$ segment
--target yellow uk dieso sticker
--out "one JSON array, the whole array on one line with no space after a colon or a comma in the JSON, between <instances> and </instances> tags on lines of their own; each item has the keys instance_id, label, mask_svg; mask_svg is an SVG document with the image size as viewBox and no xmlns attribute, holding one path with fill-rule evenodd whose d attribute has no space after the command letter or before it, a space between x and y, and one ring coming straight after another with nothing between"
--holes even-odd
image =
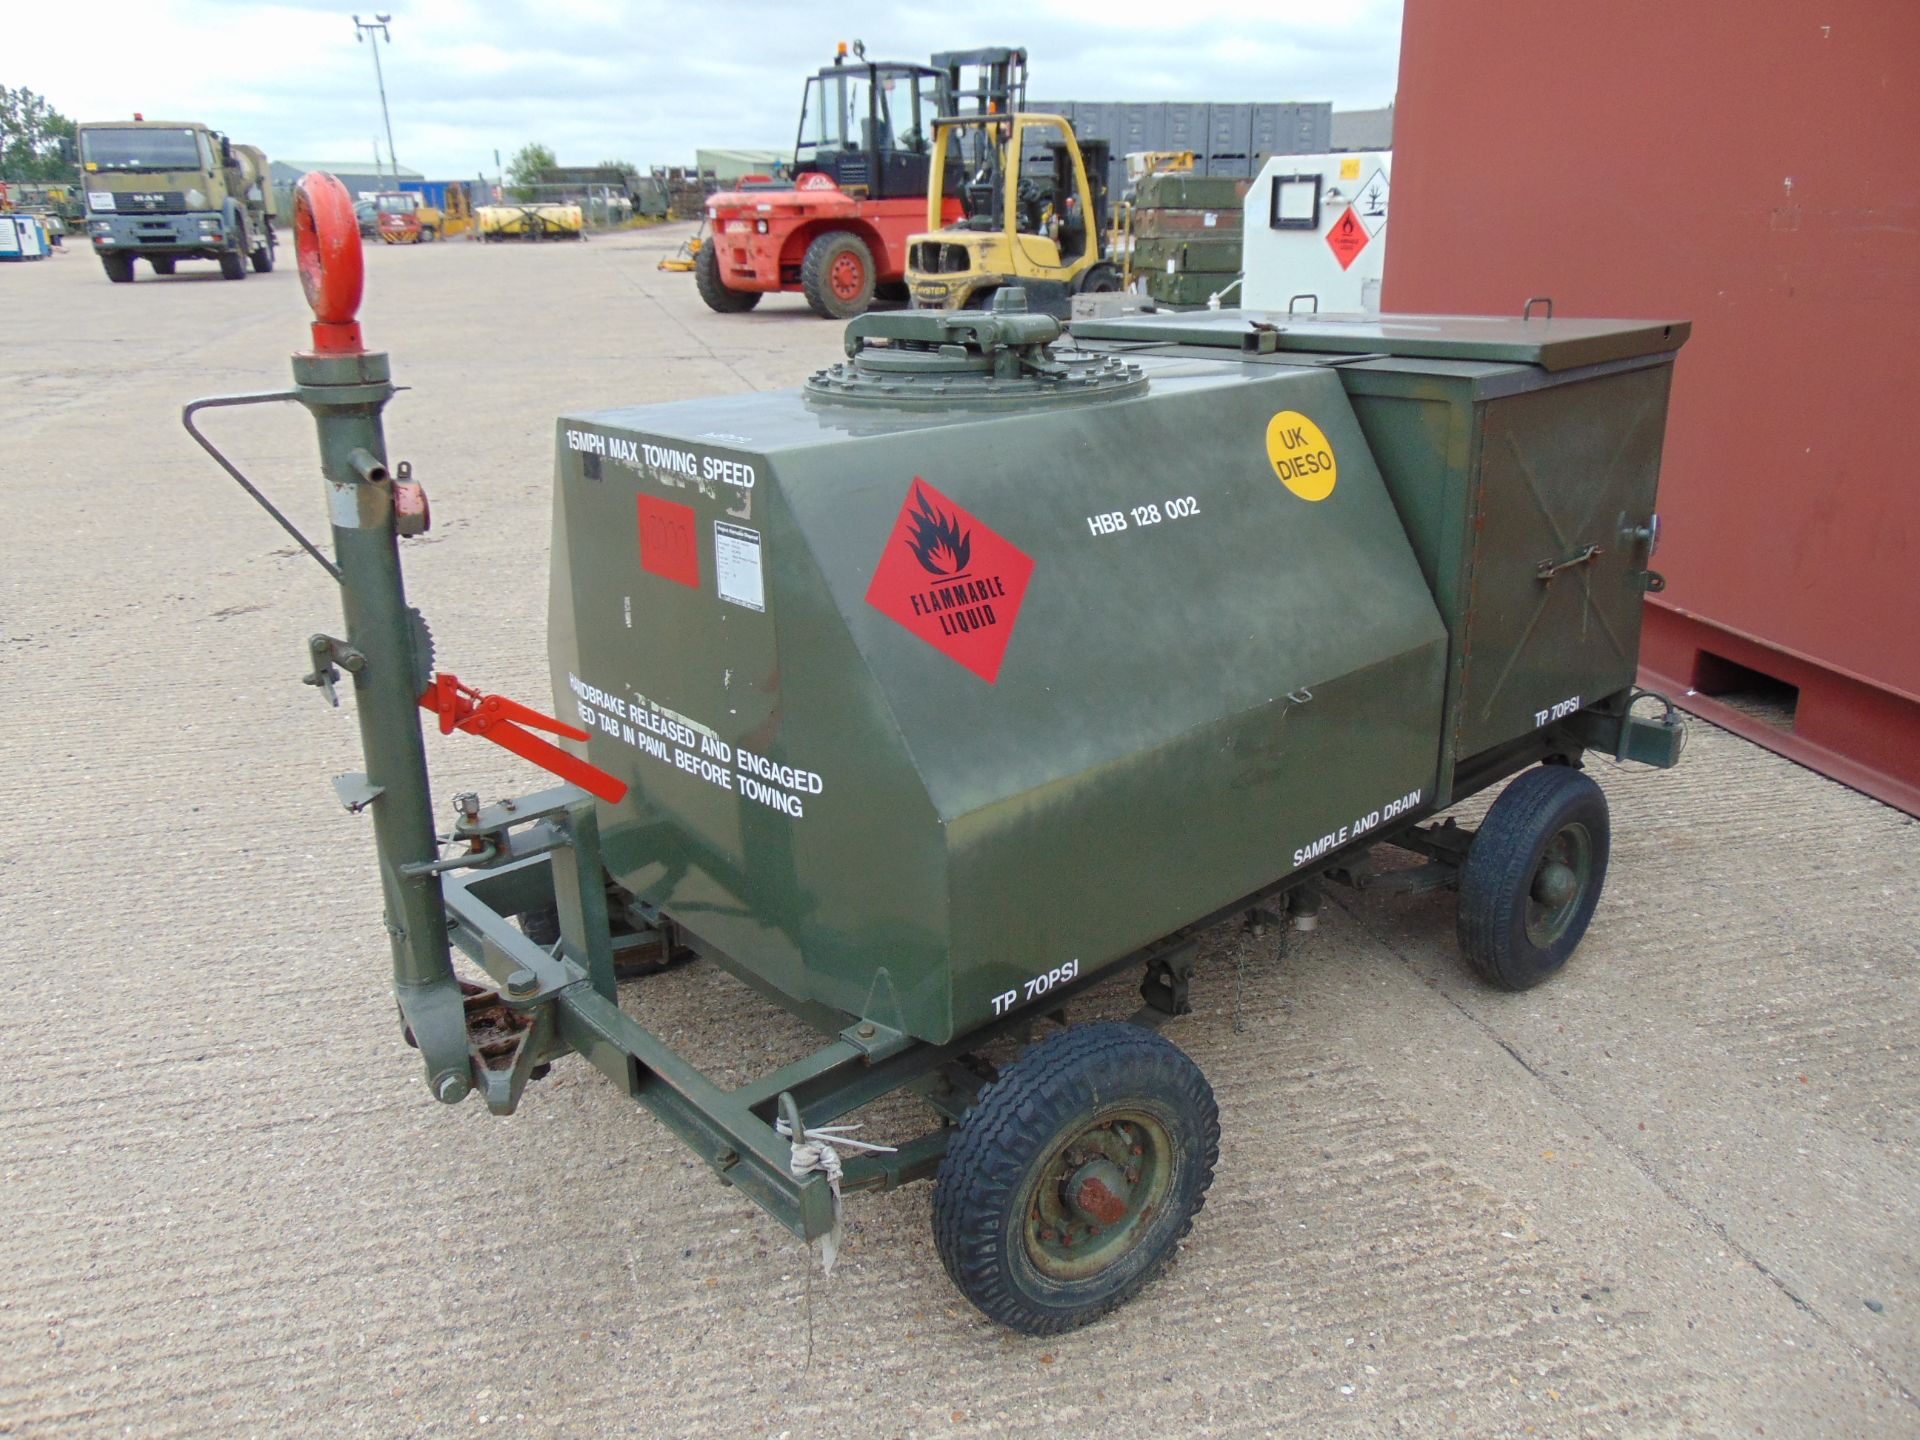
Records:
<instances>
[{"instance_id":1,"label":"yellow uk dieso sticker","mask_svg":"<svg viewBox=\"0 0 1920 1440\"><path fill-rule=\"evenodd\" d=\"M1288 410L1274 414L1266 429L1266 450L1276 475L1293 494L1307 501L1317 502L1326 499L1334 490L1337 480L1337 461L1328 438L1313 421L1300 412Z\"/></svg>"}]
</instances>

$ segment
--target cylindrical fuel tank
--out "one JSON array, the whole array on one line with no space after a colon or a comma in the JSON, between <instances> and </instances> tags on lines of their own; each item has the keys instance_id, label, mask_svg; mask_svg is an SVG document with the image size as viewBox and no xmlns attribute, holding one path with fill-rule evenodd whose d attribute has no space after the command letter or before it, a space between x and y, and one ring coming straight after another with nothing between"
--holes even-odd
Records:
<instances>
[{"instance_id":1,"label":"cylindrical fuel tank","mask_svg":"<svg viewBox=\"0 0 1920 1440\"><path fill-rule=\"evenodd\" d=\"M235 144L231 147L235 163L229 169L230 173L238 178L233 188L236 195L245 195L256 183L264 186L269 177L268 161L262 150L250 145Z\"/></svg>"}]
</instances>

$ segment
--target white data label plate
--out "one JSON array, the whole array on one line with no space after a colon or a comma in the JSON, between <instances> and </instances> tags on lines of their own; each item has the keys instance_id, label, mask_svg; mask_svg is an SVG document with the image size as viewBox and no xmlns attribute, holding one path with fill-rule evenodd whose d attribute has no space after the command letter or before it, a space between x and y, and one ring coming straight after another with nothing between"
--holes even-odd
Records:
<instances>
[{"instance_id":1,"label":"white data label plate","mask_svg":"<svg viewBox=\"0 0 1920 1440\"><path fill-rule=\"evenodd\" d=\"M715 569L717 590L723 600L757 611L764 611L764 588L760 532L722 522L715 522Z\"/></svg>"}]
</instances>

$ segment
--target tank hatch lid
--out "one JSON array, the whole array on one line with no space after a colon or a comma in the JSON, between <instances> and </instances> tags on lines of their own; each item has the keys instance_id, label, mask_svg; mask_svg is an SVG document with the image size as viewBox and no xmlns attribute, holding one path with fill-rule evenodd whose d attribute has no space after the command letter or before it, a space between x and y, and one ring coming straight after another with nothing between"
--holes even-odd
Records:
<instances>
[{"instance_id":1,"label":"tank hatch lid","mask_svg":"<svg viewBox=\"0 0 1920 1440\"><path fill-rule=\"evenodd\" d=\"M1023 289L1005 286L995 293L990 311L912 311L865 314L848 325L845 334L846 361L814 373L804 387L810 400L907 409L933 409L956 405L999 407L1108 398L1144 391L1147 382L1143 369L1110 352L1088 353L1053 348L1063 329L1054 317L1028 311Z\"/></svg>"},{"instance_id":2,"label":"tank hatch lid","mask_svg":"<svg viewBox=\"0 0 1920 1440\"><path fill-rule=\"evenodd\" d=\"M1522 363L1554 371L1675 351L1689 338L1690 322L1580 318L1340 314L1224 310L1216 312L1137 315L1072 323L1075 339L1185 345L1246 351L1377 355Z\"/></svg>"}]
</instances>

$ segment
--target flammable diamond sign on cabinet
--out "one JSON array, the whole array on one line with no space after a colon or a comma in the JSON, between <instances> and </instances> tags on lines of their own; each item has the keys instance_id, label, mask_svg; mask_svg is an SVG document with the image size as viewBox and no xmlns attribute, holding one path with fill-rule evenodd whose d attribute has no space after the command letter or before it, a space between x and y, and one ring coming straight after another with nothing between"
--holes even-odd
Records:
<instances>
[{"instance_id":1,"label":"flammable diamond sign on cabinet","mask_svg":"<svg viewBox=\"0 0 1920 1440\"><path fill-rule=\"evenodd\" d=\"M866 594L867 602L988 683L994 683L1013 633L1034 567L1033 559L916 475Z\"/></svg>"},{"instance_id":2,"label":"flammable diamond sign on cabinet","mask_svg":"<svg viewBox=\"0 0 1920 1440\"><path fill-rule=\"evenodd\" d=\"M1554 975L1584 935L1607 871L1606 797L1579 769L1585 753L1671 766L1683 737L1670 707L1632 689L1668 389L1685 323L1216 313L1125 317L1080 325L1071 345L1010 286L984 311L872 314L847 327L846 358L795 389L563 414L556 427L549 649L558 719L438 673L433 639L403 589L397 542L424 529L427 509L408 468L389 469L380 412L394 391L385 355L365 353L320 236L359 255L350 199L331 177L307 177L296 230L326 313L288 391L193 402L186 423L208 407L296 399L316 416L335 558L299 538L341 583L347 633L308 641L313 685L352 684L367 770L335 781L348 809L372 814L401 1021L434 1097L514 1111L555 1060L577 1054L687 1143L728 1183L831 1256L845 1194L935 1177L935 1246L960 1291L994 1321L1034 1334L1086 1324L1146 1286L1189 1230L1220 1156L1220 1114L1200 1067L1154 1029L1190 1010L1198 936L1256 906L1311 913L1323 883L1458 890L1464 958L1491 984L1519 990ZM623 1008L615 967L690 956L729 971L821 1032L819 1049L724 1089ZM455 795L449 846L429 802L421 708L569 782L495 804ZM931 1127L894 1147L852 1134L846 1117L903 1086L927 1100ZM1079 993L1129 964L1145 970L1136 1024L1066 1025ZM1458 801L1514 777L1475 833L1435 817ZM996 1068L987 1042L1037 1029L1036 1045ZM1368 858L1383 843L1425 861L1380 877Z\"/></svg>"},{"instance_id":3,"label":"flammable diamond sign on cabinet","mask_svg":"<svg viewBox=\"0 0 1920 1440\"><path fill-rule=\"evenodd\" d=\"M1350 268L1354 260L1367 245L1371 237L1352 206L1348 206L1336 219L1326 235L1326 243L1333 252L1343 270Z\"/></svg>"}]
</instances>

